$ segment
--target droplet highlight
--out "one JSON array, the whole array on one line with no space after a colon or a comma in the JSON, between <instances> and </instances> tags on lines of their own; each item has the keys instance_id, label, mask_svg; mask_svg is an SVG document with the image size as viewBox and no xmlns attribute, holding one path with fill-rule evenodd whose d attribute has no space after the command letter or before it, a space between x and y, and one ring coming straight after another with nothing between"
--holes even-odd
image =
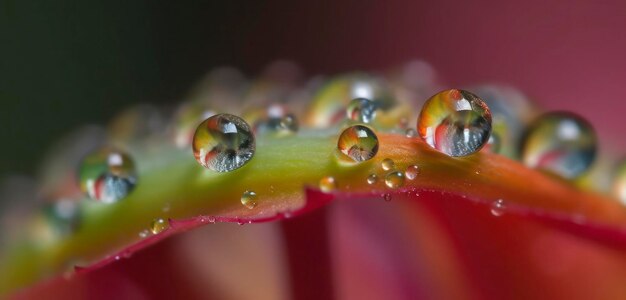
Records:
<instances>
[{"instance_id":1,"label":"droplet highlight","mask_svg":"<svg viewBox=\"0 0 626 300\"><path fill-rule=\"evenodd\" d=\"M398 171L392 171L385 176L385 183L387 187L394 189L402 187L404 184L405 178L403 173Z\"/></svg>"},{"instance_id":2,"label":"droplet highlight","mask_svg":"<svg viewBox=\"0 0 626 300\"><path fill-rule=\"evenodd\" d=\"M319 185L320 189L322 192L329 193L335 190L337 186L337 184L334 177L330 176L325 176L327 177L324 177L320 180Z\"/></svg>"},{"instance_id":3,"label":"droplet highlight","mask_svg":"<svg viewBox=\"0 0 626 300\"><path fill-rule=\"evenodd\" d=\"M488 141L492 128L492 118L488 107L479 97L467 91L455 89L449 89L436 94L426 101L419 115L417 126L417 130L421 138L432 147L450 156L458 157L472 154L480 150Z\"/></svg>"},{"instance_id":4,"label":"droplet highlight","mask_svg":"<svg viewBox=\"0 0 626 300\"><path fill-rule=\"evenodd\" d=\"M164 231L169 228L170 225L168 219L159 218L153 220L150 227L150 231L155 235L160 233Z\"/></svg>"},{"instance_id":5,"label":"droplet highlight","mask_svg":"<svg viewBox=\"0 0 626 300\"><path fill-rule=\"evenodd\" d=\"M194 156L200 165L217 172L228 172L240 168L252 158L255 152L255 139L249 126L244 120L236 116L228 114L218 114L207 119L198 126L194 135L193 142L193 150Z\"/></svg>"},{"instance_id":6,"label":"droplet highlight","mask_svg":"<svg viewBox=\"0 0 626 300\"><path fill-rule=\"evenodd\" d=\"M378 176L375 174L370 174L367 178L367 183L370 185L376 184L378 181Z\"/></svg>"},{"instance_id":7,"label":"droplet highlight","mask_svg":"<svg viewBox=\"0 0 626 300\"><path fill-rule=\"evenodd\" d=\"M86 156L82 161L79 168L79 177L81 189L92 199L106 203L114 203L126 197L135 187L137 180L136 170L134 162L129 155L119 150L111 148L102 148Z\"/></svg>"},{"instance_id":8,"label":"droplet highlight","mask_svg":"<svg viewBox=\"0 0 626 300\"><path fill-rule=\"evenodd\" d=\"M242 195L241 199L241 203L246 207L249 209L252 209L256 207L258 203L257 200L257 194L253 191L245 191Z\"/></svg>"},{"instance_id":9,"label":"droplet highlight","mask_svg":"<svg viewBox=\"0 0 626 300\"><path fill-rule=\"evenodd\" d=\"M381 166L383 170L388 171L395 169L395 164L393 160L388 158L386 158L381 162Z\"/></svg>"},{"instance_id":10,"label":"droplet highlight","mask_svg":"<svg viewBox=\"0 0 626 300\"><path fill-rule=\"evenodd\" d=\"M421 172L418 166L414 165L410 165L405 171L405 177L410 180L414 180L420 173Z\"/></svg>"},{"instance_id":11,"label":"droplet highlight","mask_svg":"<svg viewBox=\"0 0 626 300\"><path fill-rule=\"evenodd\" d=\"M376 104L369 99L365 98L356 98L351 100L347 107L346 112L347 117L351 120L356 122L365 123L371 123L374 119L376 115Z\"/></svg>"},{"instance_id":12,"label":"droplet highlight","mask_svg":"<svg viewBox=\"0 0 626 300\"><path fill-rule=\"evenodd\" d=\"M505 208L505 204L504 200L500 199L496 200L497 201L492 202L490 211L492 215L498 217L504 214Z\"/></svg>"},{"instance_id":13,"label":"droplet highlight","mask_svg":"<svg viewBox=\"0 0 626 300\"><path fill-rule=\"evenodd\" d=\"M526 134L522 144L522 160L527 166L550 172L569 179L575 178L587 171L595 159L597 148L596 134L590 124L580 117L571 113L563 112L543 114L531 125Z\"/></svg>"},{"instance_id":14,"label":"droplet highlight","mask_svg":"<svg viewBox=\"0 0 626 300\"><path fill-rule=\"evenodd\" d=\"M368 160L374 157L378 151L379 145L378 138L374 132L368 127L361 125L354 125L344 130L339 137L337 146L341 153L354 162L360 162Z\"/></svg>"}]
</instances>

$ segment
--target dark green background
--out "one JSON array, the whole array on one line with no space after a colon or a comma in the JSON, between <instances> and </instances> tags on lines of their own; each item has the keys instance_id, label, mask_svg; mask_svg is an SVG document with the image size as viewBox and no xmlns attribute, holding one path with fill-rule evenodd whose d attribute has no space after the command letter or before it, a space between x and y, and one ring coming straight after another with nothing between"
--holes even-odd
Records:
<instances>
[{"instance_id":1,"label":"dark green background","mask_svg":"<svg viewBox=\"0 0 626 300\"><path fill-rule=\"evenodd\" d=\"M257 12L263 8L255 1L223 1L212 3L173 5L174 1L34 1L0 0L0 176L9 173L21 173L32 174L42 155L53 141L80 124L104 123L123 107L139 102L159 103L176 101L209 68L219 65L249 66L246 71L255 71L256 65L239 61L238 50L246 44L240 37L247 35L257 21Z\"/></svg>"}]
</instances>

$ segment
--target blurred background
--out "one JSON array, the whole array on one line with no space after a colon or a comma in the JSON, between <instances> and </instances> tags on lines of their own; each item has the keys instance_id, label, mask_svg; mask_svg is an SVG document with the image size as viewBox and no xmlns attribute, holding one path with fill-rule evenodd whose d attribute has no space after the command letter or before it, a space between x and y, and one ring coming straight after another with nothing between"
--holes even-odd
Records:
<instances>
[{"instance_id":1,"label":"blurred background","mask_svg":"<svg viewBox=\"0 0 626 300\"><path fill-rule=\"evenodd\" d=\"M383 70L416 58L430 62L443 80L451 86L490 82L510 84L520 89L545 108L575 111L590 120L598 130L603 146L609 144L618 149L626 149L625 128L626 103L621 99L626 75L626 31L626 1L412 1L404 3L393 1L236 1L191 2L182 4L171 1L40 1L0 0L0 141L0 177L9 174L33 174L41 156L54 141L75 127L91 123L103 124L123 108L141 102L161 104L178 102L196 81L211 68L223 65L235 66L251 77L274 59L290 59L300 64L308 75L355 70Z\"/></svg>"}]
</instances>

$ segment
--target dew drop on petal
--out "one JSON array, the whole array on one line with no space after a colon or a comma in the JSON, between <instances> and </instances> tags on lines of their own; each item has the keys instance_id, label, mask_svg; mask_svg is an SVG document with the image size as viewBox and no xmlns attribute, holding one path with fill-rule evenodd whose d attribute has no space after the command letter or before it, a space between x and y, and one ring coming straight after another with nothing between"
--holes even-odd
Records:
<instances>
[{"instance_id":1,"label":"dew drop on petal","mask_svg":"<svg viewBox=\"0 0 626 300\"><path fill-rule=\"evenodd\" d=\"M488 141L492 128L492 119L488 106L477 96L464 90L450 89L441 92L431 97L424 105L418 118L417 129L421 138L432 147L448 155L458 157L472 154L480 150Z\"/></svg>"},{"instance_id":2,"label":"dew drop on petal","mask_svg":"<svg viewBox=\"0 0 626 300\"><path fill-rule=\"evenodd\" d=\"M368 160L374 157L378 151L379 144L377 135L368 127L361 125L354 125L344 130L339 137L337 146L341 153L342 153L350 159L356 162L360 162Z\"/></svg>"},{"instance_id":3,"label":"dew drop on petal","mask_svg":"<svg viewBox=\"0 0 626 300\"><path fill-rule=\"evenodd\" d=\"M385 193L381 196L383 196L384 201L389 202L392 200L392 197L390 193Z\"/></svg>"},{"instance_id":4,"label":"dew drop on petal","mask_svg":"<svg viewBox=\"0 0 626 300\"><path fill-rule=\"evenodd\" d=\"M504 200L500 199L497 200L492 202L491 207L491 214L497 217L502 215L503 214L506 207L505 206Z\"/></svg>"},{"instance_id":5,"label":"dew drop on petal","mask_svg":"<svg viewBox=\"0 0 626 300\"><path fill-rule=\"evenodd\" d=\"M145 238L149 236L150 234L150 230L149 232L146 228L146 230L143 230L139 232L139 237L141 238Z\"/></svg>"},{"instance_id":6,"label":"dew drop on petal","mask_svg":"<svg viewBox=\"0 0 626 300\"><path fill-rule=\"evenodd\" d=\"M367 178L367 183L371 185L372 185L378 182L378 176L375 174L370 174Z\"/></svg>"},{"instance_id":7,"label":"dew drop on petal","mask_svg":"<svg viewBox=\"0 0 626 300\"><path fill-rule=\"evenodd\" d=\"M137 179L136 170L134 162L127 154L119 150L111 148L102 148L86 156L82 161L79 168L79 177L81 189L92 199L106 203L114 203L126 197L134 189Z\"/></svg>"},{"instance_id":8,"label":"dew drop on petal","mask_svg":"<svg viewBox=\"0 0 626 300\"><path fill-rule=\"evenodd\" d=\"M410 180L414 180L420 173L421 172L418 166L414 165L410 165L406 170L405 173L405 177Z\"/></svg>"},{"instance_id":9,"label":"dew drop on petal","mask_svg":"<svg viewBox=\"0 0 626 300\"><path fill-rule=\"evenodd\" d=\"M249 209L251 209L255 208L258 203L257 200L257 194L253 191L245 191L242 195L241 199L241 203L246 207Z\"/></svg>"},{"instance_id":10,"label":"dew drop on petal","mask_svg":"<svg viewBox=\"0 0 626 300\"><path fill-rule=\"evenodd\" d=\"M63 199L52 203L46 204L43 209L43 214L51 228L57 235L62 236L68 235L76 230L80 224L80 217L81 219L80 209L77 201L67 199Z\"/></svg>"},{"instance_id":11,"label":"dew drop on petal","mask_svg":"<svg viewBox=\"0 0 626 300\"><path fill-rule=\"evenodd\" d=\"M365 123L371 123L376 115L376 104L369 99L365 98L356 98L351 100L347 107L346 112L347 117L351 120L358 122Z\"/></svg>"},{"instance_id":12,"label":"dew drop on petal","mask_svg":"<svg viewBox=\"0 0 626 300\"><path fill-rule=\"evenodd\" d=\"M321 191L327 193L334 191L336 189L337 185L335 180L334 177L330 176L325 176L327 177L324 177L320 180L319 185Z\"/></svg>"},{"instance_id":13,"label":"dew drop on petal","mask_svg":"<svg viewBox=\"0 0 626 300\"><path fill-rule=\"evenodd\" d=\"M522 143L522 148L521 152L522 160L527 166L550 172L569 179L575 178L588 170L595 158L597 146L596 135L591 125L577 115L565 112L546 113L531 124Z\"/></svg>"},{"instance_id":14,"label":"dew drop on petal","mask_svg":"<svg viewBox=\"0 0 626 300\"><path fill-rule=\"evenodd\" d=\"M407 128L405 132L405 136L408 138L413 138L417 136L417 132L416 130L412 128Z\"/></svg>"},{"instance_id":15,"label":"dew drop on petal","mask_svg":"<svg viewBox=\"0 0 626 300\"><path fill-rule=\"evenodd\" d=\"M170 225L168 219L159 218L153 220L150 227L150 231L154 234L158 234L169 228Z\"/></svg>"},{"instance_id":16,"label":"dew drop on petal","mask_svg":"<svg viewBox=\"0 0 626 300\"><path fill-rule=\"evenodd\" d=\"M382 169L386 171L387 171L391 170L395 168L395 164L393 160L388 158L385 158L381 163Z\"/></svg>"},{"instance_id":17,"label":"dew drop on petal","mask_svg":"<svg viewBox=\"0 0 626 300\"><path fill-rule=\"evenodd\" d=\"M401 172L397 171L393 171L388 173L385 177L385 184L390 188L395 189L403 186L405 181L404 174Z\"/></svg>"},{"instance_id":18,"label":"dew drop on petal","mask_svg":"<svg viewBox=\"0 0 626 300\"><path fill-rule=\"evenodd\" d=\"M227 172L232 171L241 167L245 164L253 157L255 150L255 139L248 124L242 119L236 116L228 114L218 114L207 119L198 126L195 132L193 140L193 150L194 156L199 163L206 168L219 172Z\"/></svg>"}]
</instances>

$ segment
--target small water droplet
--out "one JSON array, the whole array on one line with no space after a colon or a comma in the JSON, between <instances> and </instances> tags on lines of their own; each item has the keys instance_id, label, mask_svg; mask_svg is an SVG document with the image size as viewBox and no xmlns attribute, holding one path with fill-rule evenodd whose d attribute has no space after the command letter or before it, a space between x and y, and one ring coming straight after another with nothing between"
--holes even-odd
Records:
<instances>
[{"instance_id":1,"label":"small water droplet","mask_svg":"<svg viewBox=\"0 0 626 300\"><path fill-rule=\"evenodd\" d=\"M390 193L385 193L381 196L383 196L384 201L389 202L392 200L392 197Z\"/></svg>"},{"instance_id":2,"label":"small water droplet","mask_svg":"<svg viewBox=\"0 0 626 300\"><path fill-rule=\"evenodd\" d=\"M370 174L367 178L367 183L371 185L376 184L378 180L378 176L375 174Z\"/></svg>"},{"instance_id":3,"label":"small water droplet","mask_svg":"<svg viewBox=\"0 0 626 300\"><path fill-rule=\"evenodd\" d=\"M406 178L410 180L414 180L420 173L421 172L418 166L414 165L411 165L406 169L405 174Z\"/></svg>"},{"instance_id":4,"label":"small water droplet","mask_svg":"<svg viewBox=\"0 0 626 300\"><path fill-rule=\"evenodd\" d=\"M141 238L145 238L149 236L150 234L150 230L149 232L146 228L146 230L141 230L143 231L139 232L139 237Z\"/></svg>"},{"instance_id":5,"label":"small water droplet","mask_svg":"<svg viewBox=\"0 0 626 300\"><path fill-rule=\"evenodd\" d=\"M236 116L228 114L218 114L207 119L198 126L195 132L193 140L193 152L197 162L206 168L219 172L227 172L232 171L241 167L245 164L253 157L255 150L255 140L248 124L242 119Z\"/></svg>"},{"instance_id":6,"label":"small water droplet","mask_svg":"<svg viewBox=\"0 0 626 300\"><path fill-rule=\"evenodd\" d=\"M369 99L365 98L356 98L351 100L347 107L346 111L347 117L351 120L358 122L365 123L371 123L376 115L376 104Z\"/></svg>"},{"instance_id":7,"label":"small water droplet","mask_svg":"<svg viewBox=\"0 0 626 300\"><path fill-rule=\"evenodd\" d=\"M79 176L81 189L92 199L106 203L114 203L126 197L134 189L137 179L135 164L129 155L119 150L111 148L103 148L89 154L82 160L79 170Z\"/></svg>"},{"instance_id":8,"label":"small water droplet","mask_svg":"<svg viewBox=\"0 0 626 300\"><path fill-rule=\"evenodd\" d=\"M505 208L505 204L503 199L499 199L491 203L491 214L497 217L502 215L504 212Z\"/></svg>"},{"instance_id":9,"label":"small water droplet","mask_svg":"<svg viewBox=\"0 0 626 300\"><path fill-rule=\"evenodd\" d=\"M388 158L385 158L381 163L383 170L388 171L389 171L395 168L395 164L394 161Z\"/></svg>"},{"instance_id":10,"label":"small water droplet","mask_svg":"<svg viewBox=\"0 0 626 300\"><path fill-rule=\"evenodd\" d=\"M213 216L208 216L207 219L209 223L214 223L216 222L216 218Z\"/></svg>"},{"instance_id":11,"label":"small water droplet","mask_svg":"<svg viewBox=\"0 0 626 300\"><path fill-rule=\"evenodd\" d=\"M385 177L385 184L390 188L395 189L403 186L404 184L404 174L398 171L390 171Z\"/></svg>"},{"instance_id":12,"label":"small water droplet","mask_svg":"<svg viewBox=\"0 0 626 300\"><path fill-rule=\"evenodd\" d=\"M121 259L122 258L118 255L117 255L113 258L117 261Z\"/></svg>"},{"instance_id":13,"label":"small water droplet","mask_svg":"<svg viewBox=\"0 0 626 300\"><path fill-rule=\"evenodd\" d=\"M336 189L337 185L335 180L334 177L330 176L325 176L327 177L324 177L320 180L319 185L321 191L327 193L331 192Z\"/></svg>"},{"instance_id":14,"label":"small water droplet","mask_svg":"<svg viewBox=\"0 0 626 300\"><path fill-rule=\"evenodd\" d=\"M153 220L150 227L150 231L154 234L158 234L169 228L169 222L167 219L159 218Z\"/></svg>"},{"instance_id":15,"label":"small water droplet","mask_svg":"<svg viewBox=\"0 0 626 300\"><path fill-rule=\"evenodd\" d=\"M417 131L415 129L411 128L407 129L406 128L405 134L407 138L413 138L417 136Z\"/></svg>"},{"instance_id":16,"label":"small water droplet","mask_svg":"<svg viewBox=\"0 0 626 300\"><path fill-rule=\"evenodd\" d=\"M339 137L337 146L341 153L353 161L360 162L368 160L374 157L378 151L379 144L376 134L368 127L361 125L354 125L344 130Z\"/></svg>"},{"instance_id":17,"label":"small water droplet","mask_svg":"<svg viewBox=\"0 0 626 300\"><path fill-rule=\"evenodd\" d=\"M431 97L424 105L419 115L417 129L421 138L432 147L448 155L458 157L472 154L480 150L488 141L492 128L492 118L489 109L482 99L467 91L455 89L450 89L439 93Z\"/></svg>"},{"instance_id":18,"label":"small water droplet","mask_svg":"<svg viewBox=\"0 0 626 300\"><path fill-rule=\"evenodd\" d=\"M257 194L253 191L245 191L242 196L241 199L241 203L249 209L253 209L258 204L257 201Z\"/></svg>"},{"instance_id":19,"label":"small water droplet","mask_svg":"<svg viewBox=\"0 0 626 300\"><path fill-rule=\"evenodd\" d=\"M569 179L576 178L589 169L595 159L597 148L597 142L596 135L591 125L579 116L565 112L547 113L540 117L530 126L523 142L521 154L523 162L530 167L548 171Z\"/></svg>"}]
</instances>

